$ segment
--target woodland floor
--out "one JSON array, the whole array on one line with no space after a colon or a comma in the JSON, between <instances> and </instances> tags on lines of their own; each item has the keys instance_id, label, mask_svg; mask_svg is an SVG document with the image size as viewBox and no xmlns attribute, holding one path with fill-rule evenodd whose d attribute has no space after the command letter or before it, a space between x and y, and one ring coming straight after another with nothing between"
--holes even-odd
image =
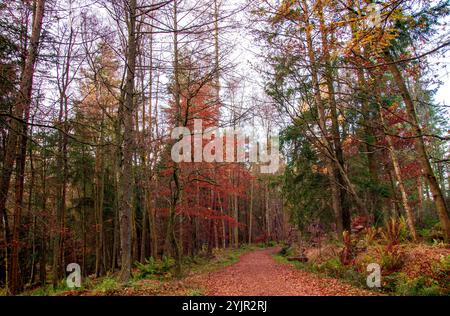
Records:
<instances>
[{"instance_id":1,"label":"woodland floor","mask_svg":"<svg viewBox=\"0 0 450 316\"><path fill-rule=\"evenodd\" d=\"M350 296L375 295L375 293L357 288L333 278L319 276L315 274L297 269L290 265L276 262L273 256L279 249L274 248L252 251L242 255L237 263L213 272L194 273L181 280L162 283L155 280L142 280L132 286L101 293L89 291L66 292L62 295L130 295L134 296L157 295L195 295L218 296Z\"/></svg>"}]
</instances>

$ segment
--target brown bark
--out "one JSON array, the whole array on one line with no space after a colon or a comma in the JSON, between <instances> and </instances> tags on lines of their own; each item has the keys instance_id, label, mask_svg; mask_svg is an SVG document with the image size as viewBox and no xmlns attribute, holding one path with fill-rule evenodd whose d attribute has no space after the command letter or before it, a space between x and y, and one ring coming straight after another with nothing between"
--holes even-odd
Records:
<instances>
[{"instance_id":1,"label":"brown bark","mask_svg":"<svg viewBox=\"0 0 450 316\"><path fill-rule=\"evenodd\" d=\"M128 283L131 273L131 251L132 209L133 205L132 200L132 167L134 140L133 129L134 124L133 120L134 106L135 79L136 59L136 11L137 9L136 0L130 0L127 13L128 17L128 30L127 65L126 69L127 73L125 89L125 99L121 106L121 124L123 127L123 135L122 162L120 176L120 189L121 197L119 203L120 240L121 260L121 269L119 278L121 283Z\"/></svg>"},{"instance_id":2,"label":"brown bark","mask_svg":"<svg viewBox=\"0 0 450 316\"><path fill-rule=\"evenodd\" d=\"M20 286L19 281L19 231L21 219L23 194L23 187L27 138L28 123L30 112L31 98L35 64L36 62L45 8L45 0L37 0L34 4L32 31L29 49L27 54L17 97L17 102L14 111L14 119L12 119L7 141L0 186L0 216L3 221L7 245L11 242L6 211L6 203L10 184L10 180L16 154L16 150L18 150L17 161L17 166L15 206L13 228L11 263L11 275L9 287L12 294L16 294L19 290ZM20 145L20 149L16 148Z\"/></svg>"},{"instance_id":3,"label":"brown bark","mask_svg":"<svg viewBox=\"0 0 450 316\"><path fill-rule=\"evenodd\" d=\"M344 170L345 165L339 128L338 116L336 99L333 76L333 71L331 65L331 60L330 51L328 46L329 36L325 22L323 13L322 0L319 0L317 9L319 15L322 44L322 49L324 53L325 65L325 79L326 81L328 98L327 99L329 106L331 119L332 123L331 130L332 143L334 148L334 154L336 159L333 167L336 180L339 186L338 193L336 192L333 194L339 194L340 206L335 206L340 214L337 214L337 218L343 223L338 225L338 233L340 237L343 231L351 231L351 220L348 202L348 195L344 180L340 170ZM336 164L340 166L340 168L336 168ZM340 227L342 224L342 232Z\"/></svg>"},{"instance_id":4,"label":"brown bark","mask_svg":"<svg viewBox=\"0 0 450 316\"><path fill-rule=\"evenodd\" d=\"M423 188L422 177L420 176L421 177L417 177L416 181L417 185L418 203L417 216L419 222L423 221L422 220L422 216L424 211L423 198Z\"/></svg>"},{"instance_id":5,"label":"brown bark","mask_svg":"<svg viewBox=\"0 0 450 316\"><path fill-rule=\"evenodd\" d=\"M21 221L23 206L24 180L25 164L26 152L27 136L22 134L19 152L16 163L16 173L17 173L15 181L15 203L13 227L12 247L11 264L11 269L10 290L13 295L17 294L21 290L22 284L19 274L20 274L19 268L20 232ZM23 126L22 132L27 134L27 127Z\"/></svg>"},{"instance_id":6,"label":"brown bark","mask_svg":"<svg viewBox=\"0 0 450 316\"><path fill-rule=\"evenodd\" d=\"M376 186L379 184L379 174L376 159L377 159L375 151L376 149L375 145L376 139L375 130L373 122L374 119L371 114L367 91L368 87L365 75L364 69L359 66L356 70L359 94L358 95L361 105L362 123L364 134L364 139L369 172L371 182ZM372 212L381 208L380 202L381 202L377 194L369 191L370 207ZM358 41L358 24L353 22L351 25L353 40ZM362 55L365 53L358 48L358 54ZM354 4L350 0L347 5L350 7ZM368 50L365 46L364 52Z\"/></svg>"},{"instance_id":7,"label":"brown bark","mask_svg":"<svg viewBox=\"0 0 450 316\"><path fill-rule=\"evenodd\" d=\"M36 245L37 227L37 217L34 211L33 206L33 199L35 184L35 170L34 163L33 148L30 146L29 151L30 173L31 173L29 186L28 197L28 214L31 219L32 225L31 235L32 243L32 255L31 270L30 275L29 284L33 285L35 281L36 271L36 261L37 249ZM31 126L30 133L30 138L33 134L33 129ZM33 126L33 117L31 120Z\"/></svg>"},{"instance_id":8,"label":"brown bark","mask_svg":"<svg viewBox=\"0 0 450 316\"><path fill-rule=\"evenodd\" d=\"M60 128L58 132L58 145L57 168L57 190L56 213L56 221L58 228L54 237L53 250L53 286L55 287L60 279L63 275L64 259L64 240L66 205L68 166L68 134L69 130L68 123L68 96L67 92L70 84L70 68L72 60L72 51L76 34L71 26L70 30L67 51L64 51L64 59L61 72L61 77L58 78L59 100L60 107L58 121Z\"/></svg>"},{"instance_id":9,"label":"brown bark","mask_svg":"<svg viewBox=\"0 0 450 316\"><path fill-rule=\"evenodd\" d=\"M173 168L171 184L171 200L170 204L166 238L168 244L174 252L176 265L175 270L176 277L180 277L182 272L182 262L180 246L176 236L175 229L176 209L180 200L182 188L179 177L180 168L178 164L174 164ZM174 95L176 115L176 120L175 124L181 124L183 121L182 117L180 71L179 51L178 32L178 1L173 1L173 40L174 58L173 62L174 74Z\"/></svg>"},{"instance_id":10,"label":"brown bark","mask_svg":"<svg viewBox=\"0 0 450 316\"><path fill-rule=\"evenodd\" d=\"M47 258L47 236L46 229L43 224L41 227L40 241L39 268L39 278L41 286L45 286L47 278L46 272ZM42 183L42 211L44 214L47 210L47 184L46 180L47 164L45 156L44 159L43 157L41 179Z\"/></svg>"},{"instance_id":11,"label":"brown bark","mask_svg":"<svg viewBox=\"0 0 450 316\"><path fill-rule=\"evenodd\" d=\"M148 208L149 216L148 214L149 222L150 235L151 255L155 258L159 257L158 256L158 239L156 221L156 215L155 210L151 196L148 193L148 199L147 197L148 203Z\"/></svg>"},{"instance_id":12,"label":"brown bark","mask_svg":"<svg viewBox=\"0 0 450 316\"><path fill-rule=\"evenodd\" d=\"M239 211L238 198L237 194L234 194L233 197L233 217L237 224L239 221ZM234 247L237 248L239 247L239 226L236 224L233 228L233 235Z\"/></svg>"},{"instance_id":13,"label":"brown bark","mask_svg":"<svg viewBox=\"0 0 450 316\"><path fill-rule=\"evenodd\" d=\"M158 258L158 240L156 222L156 215L154 205L153 197L151 196L152 180L153 179L152 166L149 161L147 165L147 178L146 195L148 218L149 222L150 238L150 246L151 254L154 258ZM149 143L153 149L153 126L157 127L158 126L153 122L158 120L157 113L157 108L158 104L156 102L155 109L155 116L153 119L153 37L150 33L150 42L149 46L150 52L150 76L149 93L148 126ZM156 88L156 99L158 99L158 85ZM154 186L157 187L157 182ZM158 77L157 80L158 83Z\"/></svg>"},{"instance_id":14,"label":"brown bark","mask_svg":"<svg viewBox=\"0 0 450 316\"><path fill-rule=\"evenodd\" d=\"M96 195L95 204L95 211L97 223L96 240L96 258L95 273L97 277L104 274L106 269L105 270L104 239L103 216L104 190L104 180L105 176L104 163L104 156L101 147L98 146L96 156L96 174L95 197ZM104 142L103 137L103 126L102 124L100 134L100 141L101 145Z\"/></svg>"},{"instance_id":15,"label":"brown bark","mask_svg":"<svg viewBox=\"0 0 450 316\"><path fill-rule=\"evenodd\" d=\"M222 229L222 248L226 249L226 229L225 220L222 219L221 223ZM220 207L221 215L223 216L225 215L224 211L221 197L219 191L218 194L218 202Z\"/></svg>"},{"instance_id":16,"label":"brown bark","mask_svg":"<svg viewBox=\"0 0 450 316\"><path fill-rule=\"evenodd\" d=\"M265 185L265 218L266 230L268 238L268 241L270 241L272 237L270 217L269 195L269 185L267 182Z\"/></svg>"},{"instance_id":17,"label":"brown bark","mask_svg":"<svg viewBox=\"0 0 450 316\"><path fill-rule=\"evenodd\" d=\"M254 182L252 178L250 181L251 182L250 187L250 197L249 216L249 222L248 239L248 243L251 244L253 240L253 208L254 190Z\"/></svg>"}]
</instances>

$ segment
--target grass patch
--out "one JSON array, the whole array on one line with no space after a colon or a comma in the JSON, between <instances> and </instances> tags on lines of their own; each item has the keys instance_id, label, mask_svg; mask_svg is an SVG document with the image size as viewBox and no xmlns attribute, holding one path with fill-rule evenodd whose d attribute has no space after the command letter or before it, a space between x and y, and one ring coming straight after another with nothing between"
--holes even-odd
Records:
<instances>
[{"instance_id":1,"label":"grass patch","mask_svg":"<svg viewBox=\"0 0 450 316\"><path fill-rule=\"evenodd\" d=\"M166 256L165 256L160 260L156 260L152 257L146 259L144 263L135 262L138 272L134 275L134 279L136 280L148 278L169 279L172 277L172 271L175 266L175 260Z\"/></svg>"},{"instance_id":2,"label":"grass patch","mask_svg":"<svg viewBox=\"0 0 450 316\"><path fill-rule=\"evenodd\" d=\"M236 249L217 249L213 250L213 258L209 259L204 257L198 257L186 258L185 266L187 270L191 273L201 273L214 272L236 263L237 263L242 255L249 252L257 249L257 247L245 245Z\"/></svg>"},{"instance_id":3,"label":"grass patch","mask_svg":"<svg viewBox=\"0 0 450 316\"><path fill-rule=\"evenodd\" d=\"M105 277L98 280L101 282L96 283L93 287L94 292L108 293L120 288L120 285L116 279L112 277Z\"/></svg>"},{"instance_id":4,"label":"grass patch","mask_svg":"<svg viewBox=\"0 0 450 316\"><path fill-rule=\"evenodd\" d=\"M89 278L84 278L82 283L82 287L72 289L67 286L65 279L59 282L55 288L53 285L48 285L27 291L23 292L20 296L57 296L62 295L66 292L71 291L84 291L90 288L92 284Z\"/></svg>"}]
</instances>

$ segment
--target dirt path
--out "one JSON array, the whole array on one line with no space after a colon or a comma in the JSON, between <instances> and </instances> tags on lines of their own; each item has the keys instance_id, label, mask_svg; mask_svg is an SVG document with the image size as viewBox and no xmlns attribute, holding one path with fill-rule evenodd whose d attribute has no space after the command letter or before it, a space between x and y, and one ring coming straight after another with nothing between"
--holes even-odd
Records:
<instances>
[{"instance_id":1,"label":"dirt path","mask_svg":"<svg viewBox=\"0 0 450 316\"><path fill-rule=\"evenodd\" d=\"M257 250L243 255L237 263L219 271L192 275L182 280L165 283L157 280L147 279L141 280L133 286L123 288L97 292L88 290L80 291L67 291L61 295L121 295L138 296L171 295L179 296L192 295L193 291L208 296L337 296L374 295L374 293L353 287L336 279L319 276L315 274L296 269L289 265L277 263L272 256L278 249Z\"/></svg>"},{"instance_id":2,"label":"dirt path","mask_svg":"<svg viewBox=\"0 0 450 316\"><path fill-rule=\"evenodd\" d=\"M373 293L353 287L333 278L320 277L314 274L296 269L288 265L277 263L272 256L276 249L270 249L266 250L261 250L249 253L242 256L239 262L220 271L198 276L192 277L192 281L202 286L205 290L205 295L224 296L235 296L237 295L248 296L330 296L373 295Z\"/></svg>"}]
</instances>

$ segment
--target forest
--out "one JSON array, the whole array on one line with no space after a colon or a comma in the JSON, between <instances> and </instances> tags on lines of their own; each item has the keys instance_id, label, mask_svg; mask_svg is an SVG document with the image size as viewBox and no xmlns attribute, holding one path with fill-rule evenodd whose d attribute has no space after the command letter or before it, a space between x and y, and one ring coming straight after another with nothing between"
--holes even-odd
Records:
<instances>
[{"instance_id":1,"label":"forest","mask_svg":"<svg viewBox=\"0 0 450 316\"><path fill-rule=\"evenodd\" d=\"M0 0L0 295L440 295L450 295L450 150L450 58L450 0L81 0ZM369 287L369 266L381 269L381 281ZM72 271L80 273L81 285L71 287L68 277Z\"/></svg>"}]
</instances>

